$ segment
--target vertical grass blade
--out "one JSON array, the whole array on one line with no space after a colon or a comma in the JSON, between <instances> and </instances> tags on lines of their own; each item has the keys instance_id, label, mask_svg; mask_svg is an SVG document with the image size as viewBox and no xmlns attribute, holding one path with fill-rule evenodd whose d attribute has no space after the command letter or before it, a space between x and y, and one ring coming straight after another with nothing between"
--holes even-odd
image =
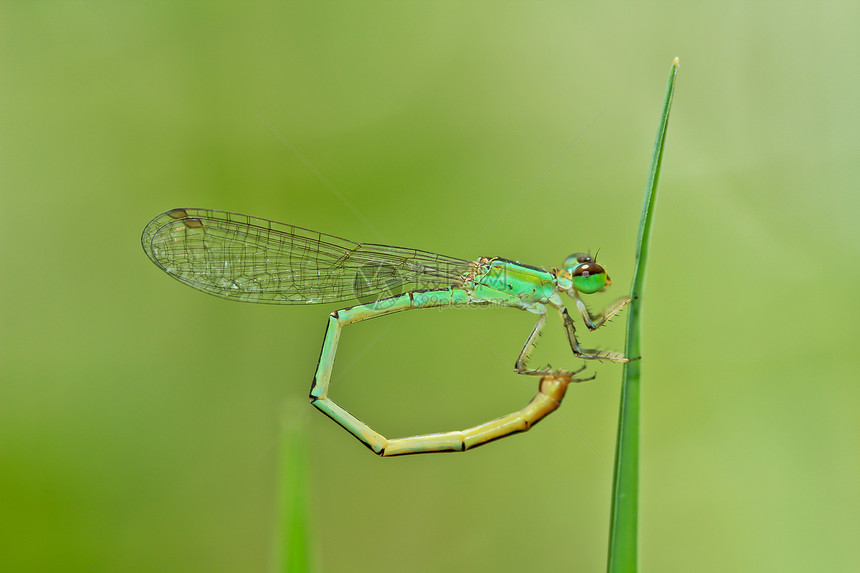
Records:
<instances>
[{"instance_id":1,"label":"vertical grass blade","mask_svg":"<svg viewBox=\"0 0 860 573\"><path fill-rule=\"evenodd\" d=\"M638 570L638 487L641 361L635 360L625 365L622 386L613 483L613 491L607 571L611 573L631 573ZM637 357L641 355L641 336L640 319L643 301L644 280L650 235L666 134L676 79L679 68L679 59L675 58L671 68L662 112L652 157L640 223L631 296L639 299L629 305L626 347L626 356Z\"/></svg>"},{"instance_id":2,"label":"vertical grass blade","mask_svg":"<svg viewBox=\"0 0 860 573\"><path fill-rule=\"evenodd\" d=\"M280 539L276 546L275 572L280 573L307 573L311 571L311 545L308 503L308 456L304 426L299 420L283 418L282 422L283 434L280 440L279 456L280 466L279 470L280 496Z\"/></svg>"}]
</instances>

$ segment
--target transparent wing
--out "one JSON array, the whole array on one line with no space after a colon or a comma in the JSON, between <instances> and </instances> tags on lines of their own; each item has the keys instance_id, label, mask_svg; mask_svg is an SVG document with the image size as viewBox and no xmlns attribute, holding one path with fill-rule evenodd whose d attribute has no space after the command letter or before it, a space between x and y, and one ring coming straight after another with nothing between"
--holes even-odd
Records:
<instances>
[{"instance_id":1,"label":"transparent wing","mask_svg":"<svg viewBox=\"0 0 860 573\"><path fill-rule=\"evenodd\" d=\"M322 233L247 215L205 209L187 208L168 211L156 217L146 226L141 237L143 249L152 261L170 275L193 288L227 299L271 304L301 304L351 301L368 302L409 290L462 284L463 276L474 269L474 262L413 249L355 242Z\"/></svg>"}]
</instances>

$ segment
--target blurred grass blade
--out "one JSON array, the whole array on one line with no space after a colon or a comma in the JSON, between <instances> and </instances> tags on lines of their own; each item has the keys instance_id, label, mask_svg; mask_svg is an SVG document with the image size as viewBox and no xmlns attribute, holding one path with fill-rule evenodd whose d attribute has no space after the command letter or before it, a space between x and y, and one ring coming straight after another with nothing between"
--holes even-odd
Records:
<instances>
[{"instance_id":1,"label":"blurred grass blade","mask_svg":"<svg viewBox=\"0 0 860 573\"><path fill-rule=\"evenodd\" d=\"M638 499L639 420L641 361L636 360L625 365L622 388L614 472L609 551L607 569L609 573L631 573L637 571ZM631 297L642 297L649 240L663 153L663 149L680 61L675 57L670 73L664 104L653 153L640 224ZM640 319L643 302L641 298L629 306L626 351L627 356L636 357L641 356Z\"/></svg>"},{"instance_id":2,"label":"blurred grass blade","mask_svg":"<svg viewBox=\"0 0 860 573\"><path fill-rule=\"evenodd\" d=\"M280 494L280 530L281 534L278 545L275 572L280 573L307 573L311 570L308 495L308 455L304 425L294 417L284 416L282 422L283 434L281 438L279 451L280 469L278 478L281 485Z\"/></svg>"}]
</instances>

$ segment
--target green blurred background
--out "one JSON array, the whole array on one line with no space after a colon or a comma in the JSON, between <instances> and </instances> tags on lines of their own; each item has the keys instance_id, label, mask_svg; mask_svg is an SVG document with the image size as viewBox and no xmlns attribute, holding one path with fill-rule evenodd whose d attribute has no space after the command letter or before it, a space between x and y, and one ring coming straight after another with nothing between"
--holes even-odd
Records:
<instances>
[{"instance_id":1,"label":"green blurred background","mask_svg":"<svg viewBox=\"0 0 860 573\"><path fill-rule=\"evenodd\" d=\"M305 402L330 306L282 307L228 303L173 282L144 257L138 235L151 217L172 207L198 206L250 213L364 241L392 243L464 257L501 256L541 266L559 265L570 252L598 248L616 285L591 304L603 305L628 290L643 190L670 63L679 55L681 72L668 136L644 307L641 562L643 571L855 571L859 569L858 271L858 70L860 5L854 3L361 3L3 3L0 25L0 242L3 285L0 300L0 568L4 571L268 571L277 534L281 418L306 440L314 563L319 571L601 571L605 564L620 366L596 364L597 381L572 388L560 411L531 432L466 453L381 460ZM534 318L514 311L449 310L406 313L346 329L335 371L333 396L388 437L463 428L522 407L535 392L534 381L515 376L510 368ZM551 320L533 360L575 366L557 320ZM607 348L623 348L623 319L583 340Z\"/></svg>"}]
</instances>

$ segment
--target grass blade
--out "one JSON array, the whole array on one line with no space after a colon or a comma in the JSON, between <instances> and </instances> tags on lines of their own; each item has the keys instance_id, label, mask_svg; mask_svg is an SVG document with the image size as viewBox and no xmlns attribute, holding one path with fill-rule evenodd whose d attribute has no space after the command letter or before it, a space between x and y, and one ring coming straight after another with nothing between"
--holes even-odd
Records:
<instances>
[{"instance_id":1,"label":"grass blade","mask_svg":"<svg viewBox=\"0 0 860 573\"><path fill-rule=\"evenodd\" d=\"M308 456L304 426L301 421L285 417L282 421L283 432L280 442L280 470L279 481L281 485L280 498L280 543L276 545L275 572L280 573L307 573L311 571L311 545L308 502Z\"/></svg>"},{"instance_id":2,"label":"grass blade","mask_svg":"<svg viewBox=\"0 0 860 573\"><path fill-rule=\"evenodd\" d=\"M614 471L609 550L607 569L609 573L631 573L637 571L638 565L637 545L638 541L638 479L641 360L635 360L624 366ZM653 152L640 223L631 296L641 298L629 305L626 347L626 355L636 357L641 355L641 332L640 321L645 272L651 228L665 140L676 78L679 70L679 59L675 58L670 72L663 109Z\"/></svg>"}]
</instances>

